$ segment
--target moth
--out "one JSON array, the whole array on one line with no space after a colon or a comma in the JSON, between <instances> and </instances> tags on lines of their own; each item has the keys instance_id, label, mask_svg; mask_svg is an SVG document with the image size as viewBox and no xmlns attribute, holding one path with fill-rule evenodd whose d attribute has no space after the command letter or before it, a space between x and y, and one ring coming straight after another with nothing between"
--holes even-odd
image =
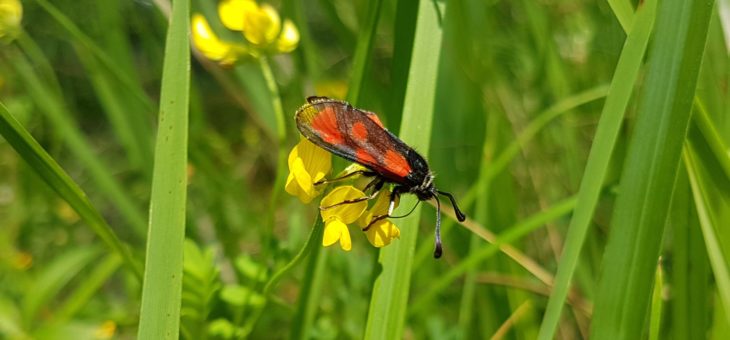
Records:
<instances>
[{"instance_id":1,"label":"moth","mask_svg":"<svg viewBox=\"0 0 730 340\"><path fill-rule=\"evenodd\" d=\"M375 222L392 216L396 201L401 194L414 194L420 202L435 199L437 204L434 258L440 258L442 254L442 243L440 233L441 220L439 195L447 197L453 206L457 218L461 223L467 218L459 208L453 195L447 192L437 190L434 184L434 176L425 159L411 147L385 128L376 113L356 108L346 102L325 97L312 96L307 98L307 104L298 109L295 115L296 125L303 136L316 145L338 156L361 165L368 169L351 172L339 178L317 182L315 185L336 181L356 175L374 178L366 187L365 191L372 190L371 194L362 198L341 202L336 205L354 203L374 198L387 182L394 185L390 195L390 202L387 214L373 217L366 230Z\"/></svg>"}]
</instances>

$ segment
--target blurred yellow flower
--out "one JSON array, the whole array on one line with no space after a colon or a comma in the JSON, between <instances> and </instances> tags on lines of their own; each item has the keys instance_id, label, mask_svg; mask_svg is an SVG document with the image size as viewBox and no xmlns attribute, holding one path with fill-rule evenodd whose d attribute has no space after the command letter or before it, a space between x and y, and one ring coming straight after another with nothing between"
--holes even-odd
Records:
<instances>
[{"instance_id":1,"label":"blurred yellow flower","mask_svg":"<svg viewBox=\"0 0 730 340\"><path fill-rule=\"evenodd\" d=\"M400 232L396 225L387 219L381 219L370 225L370 223L374 217L384 215L388 213L390 197L390 192L387 190L382 190L379 194L373 206L360 217L358 224L364 229L370 226L365 232L368 240L372 245L379 248L390 244L393 239L399 238ZM396 198L395 206L398 207L398 201Z\"/></svg>"},{"instance_id":2,"label":"blurred yellow flower","mask_svg":"<svg viewBox=\"0 0 730 340\"><path fill-rule=\"evenodd\" d=\"M218 11L222 22L229 29L236 31L241 31L247 41L264 52L277 53L285 53L294 50L298 44L300 38L298 31L293 23L289 20L284 20L283 25L280 17L277 11L269 4L264 4L260 5L251 0L224 0L219 4Z\"/></svg>"},{"instance_id":3,"label":"blurred yellow flower","mask_svg":"<svg viewBox=\"0 0 730 340\"><path fill-rule=\"evenodd\" d=\"M17 0L0 0L0 40L12 40L19 31L23 12L22 4Z\"/></svg>"},{"instance_id":4,"label":"blurred yellow flower","mask_svg":"<svg viewBox=\"0 0 730 340\"><path fill-rule=\"evenodd\" d=\"M318 188L313 184L318 181L322 180L331 169L331 154L325 150L302 138L299 144L294 147L290 153L288 159L289 174L286 182L285 189L291 195L296 196L304 203L308 203L315 197L321 193L322 188Z\"/></svg>"},{"instance_id":5,"label":"blurred yellow flower","mask_svg":"<svg viewBox=\"0 0 730 340\"><path fill-rule=\"evenodd\" d=\"M276 50L282 53L287 53L293 51L297 47L300 37L299 33L295 25L289 20L285 20L282 30L276 42Z\"/></svg>"},{"instance_id":6,"label":"blurred yellow flower","mask_svg":"<svg viewBox=\"0 0 730 340\"><path fill-rule=\"evenodd\" d=\"M278 12L271 5L265 4L260 5L252 0L224 0L219 3L218 10L219 17L224 26L231 30L241 32L246 42L238 43L223 41L217 37L210 27L206 19L200 14L193 15L192 24L192 31L193 43L199 51L208 58L225 65L230 65L245 57L258 57L264 54L289 53L297 47L300 37L299 33L295 25L288 19L282 22Z\"/></svg>"},{"instance_id":7,"label":"blurred yellow flower","mask_svg":"<svg viewBox=\"0 0 730 340\"><path fill-rule=\"evenodd\" d=\"M192 18L192 38L194 46L207 58L225 65L233 64L239 57L239 53L246 51L243 46L235 46L219 39L212 30L204 16L200 14L194 14Z\"/></svg>"},{"instance_id":8,"label":"blurred yellow flower","mask_svg":"<svg viewBox=\"0 0 730 340\"><path fill-rule=\"evenodd\" d=\"M95 339L111 339L115 335L117 326L115 322L111 320L104 321L96 330L95 335Z\"/></svg>"},{"instance_id":9,"label":"blurred yellow flower","mask_svg":"<svg viewBox=\"0 0 730 340\"><path fill-rule=\"evenodd\" d=\"M340 186L331 191L328 195L324 197L320 203L321 215L325 224L323 240L323 246L329 246L339 241L341 248L346 251L350 251L352 246L350 235L347 225L358 220L368 206L367 201L352 203L340 204L349 200L355 200L366 196L364 193L352 186Z\"/></svg>"}]
</instances>

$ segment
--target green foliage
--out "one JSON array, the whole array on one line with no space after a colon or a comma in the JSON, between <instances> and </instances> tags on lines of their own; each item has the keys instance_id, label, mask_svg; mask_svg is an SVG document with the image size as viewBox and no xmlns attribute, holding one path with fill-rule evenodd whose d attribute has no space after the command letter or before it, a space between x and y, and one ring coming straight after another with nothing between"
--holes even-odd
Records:
<instances>
[{"instance_id":1,"label":"green foliage","mask_svg":"<svg viewBox=\"0 0 730 340\"><path fill-rule=\"evenodd\" d=\"M214 254L211 248L203 252L192 240L186 240L184 246L183 279L183 285L181 297L181 334L188 339L205 339L208 334L208 318L213 305L214 297L220 286L219 270L214 263Z\"/></svg>"},{"instance_id":2,"label":"green foliage","mask_svg":"<svg viewBox=\"0 0 730 340\"><path fill-rule=\"evenodd\" d=\"M287 54L249 56L230 66L220 66L189 46L190 16L200 12L223 41L240 41L246 37L223 26L215 1L23 0L23 21L0 45L0 339L136 338L235 339L401 339L534 339L723 339L730 328L730 98L730 60L725 35L730 24L717 13L712 0L582 1L264 1L296 26L300 37L297 49ZM383 124L427 157L438 189L452 192L469 219L460 225L447 205L442 204L443 259L432 259L436 204L422 204L405 219L391 219L401 230L400 238L381 249L372 248L357 226L350 226L353 250L321 247L325 227L315 201L306 205L285 193L288 153L300 138L291 116L310 94L336 97L379 114ZM406 215L417 200L404 194L395 215ZM332 177L348 164L335 161Z\"/></svg>"}]
</instances>

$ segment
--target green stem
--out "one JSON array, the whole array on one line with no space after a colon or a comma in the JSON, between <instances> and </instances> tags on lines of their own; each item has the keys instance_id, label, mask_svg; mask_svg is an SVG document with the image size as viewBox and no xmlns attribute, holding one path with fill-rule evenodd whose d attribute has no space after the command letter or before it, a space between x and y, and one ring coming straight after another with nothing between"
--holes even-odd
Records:
<instances>
[{"instance_id":1,"label":"green stem","mask_svg":"<svg viewBox=\"0 0 730 340\"><path fill-rule=\"evenodd\" d=\"M267 259L273 232L275 225L276 204L283 187L285 178L287 163L286 126L283 108L277 84L270 64L266 56L261 56L258 60L262 72L267 86L276 122L278 151L275 181L271 192L267 224L267 228L262 232L262 242L263 248L262 259ZM254 313L253 317L249 318L244 326L244 334L248 334L253 330L266 306L266 304L257 309ZM268 304L268 299L269 291L281 275L281 270L268 282L264 288L264 295ZM266 269L261 269L259 276L266 276ZM292 267L297 263L289 263ZM283 270L290 268L288 264ZM296 258L291 262L296 262Z\"/></svg>"},{"instance_id":2,"label":"green stem","mask_svg":"<svg viewBox=\"0 0 730 340\"><path fill-rule=\"evenodd\" d=\"M284 176L286 168L287 149L286 146L286 126L283 108L277 84L275 79L269 62L266 56L259 57L260 66L268 88L276 121L277 133L278 153L276 175L275 183L271 194L270 207L270 215L272 219L271 223L273 228L273 214L275 210L275 204L281 191L280 190L284 183Z\"/></svg>"}]
</instances>

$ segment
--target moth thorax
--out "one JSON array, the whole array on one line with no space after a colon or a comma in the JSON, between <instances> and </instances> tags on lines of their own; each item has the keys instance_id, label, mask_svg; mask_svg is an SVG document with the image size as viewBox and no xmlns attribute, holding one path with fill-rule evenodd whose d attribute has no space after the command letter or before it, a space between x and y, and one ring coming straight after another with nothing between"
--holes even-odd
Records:
<instances>
[{"instance_id":1,"label":"moth thorax","mask_svg":"<svg viewBox=\"0 0 730 340\"><path fill-rule=\"evenodd\" d=\"M419 199L424 200L430 199L433 195L434 188L433 185L433 181L434 177L432 173L429 172L426 176L424 176L423 182L412 190L418 197Z\"/></svg>"}]
</instances>

